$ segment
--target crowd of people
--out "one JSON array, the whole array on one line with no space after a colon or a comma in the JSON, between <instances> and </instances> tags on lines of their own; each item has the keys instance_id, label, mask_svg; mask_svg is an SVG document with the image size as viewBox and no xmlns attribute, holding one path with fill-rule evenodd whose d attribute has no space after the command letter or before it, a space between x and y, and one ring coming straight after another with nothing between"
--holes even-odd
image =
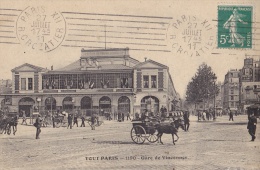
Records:
<instances>
[{"instance_id":1,"label":"crowd of people","mask_svg":"<svg viewBox=\"0 0 260 170\"><path fill-rule=\"evenodd\" d=\"M146 109L142 110L141 115L137 112L133 115L130 114L130 112L118 112L114 118L117 122L131 121L140 120L144 121L148 121L152 118L163 120L164 119L171 119L173 122L176 117L177 119L181 118L184 124L184 130L188 132L190 125L190 119L189 121L190 114L188 110L184 111L168 112L165 106L162 106L159 111L159 113L154 113L150 111L150 112ZM57 111L57 112L49 113L45 116L38 114L34 124L36 128L36 139L40 139L39 138L41 131L41 126L47 126L46 120L49 114L51 118L53 128L55 128L56 122L55 124L55 119L60 116L65 118L67 122L67 129L72 129L73 125L79 127L78 119L80 119L81 123L80 127L86 127L85 123L86 119L86 116L78 112L73 114L65 112L66 111L61 112ZM228 115L228 121L234 121L234 115L238 114L228 108L220 111L213 111L212 109L206 110L197 111L198 121L204 121L215 120L217 116ZM256 115L253 110L248 110L248 123L247 127L248 131L251 136L253 141L255 140L255 136L257 120ZM91 129L94 130L96 125L99 121L99 116L96 114L92 114L88 120L90 124ZM21 110L22 120L21 125L27 125L27 118L25 112ZM112 120L112 116L111 112L107 112L106 114L102 114L106 120ZM179 113L183 113L180 116Z\"/></svg>"}]
</instances>

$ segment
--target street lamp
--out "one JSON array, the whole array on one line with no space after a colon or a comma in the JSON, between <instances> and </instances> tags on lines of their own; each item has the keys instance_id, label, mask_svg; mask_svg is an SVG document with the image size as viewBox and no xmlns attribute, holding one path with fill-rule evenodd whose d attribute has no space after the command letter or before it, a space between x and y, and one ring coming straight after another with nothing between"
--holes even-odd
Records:
<instances>
[{"instance_id":1,"label":"street lamp","mask_svg":"<svg viewBox=\"0 0 260 170\"><path fill-rule=\"evenodd\" d=\"M213 115L213 120L217 119L216 118L216 112L215 114L216 110L216 105L215 107L216 103L215 101L216 95L215 97L216 89L215 84L217 79L216 75L214 74L216 73L214 73L212 78L214 83L214 99L213 104L214 108Z\"/></svg>"}]
</instances>

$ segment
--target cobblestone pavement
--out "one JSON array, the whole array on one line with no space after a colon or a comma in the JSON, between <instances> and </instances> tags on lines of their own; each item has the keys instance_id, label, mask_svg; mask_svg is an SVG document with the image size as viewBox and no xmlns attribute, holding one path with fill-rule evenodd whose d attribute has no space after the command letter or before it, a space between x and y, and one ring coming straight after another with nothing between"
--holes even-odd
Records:
<instances>
[{"instance_id":1,"label":"cobblestone pavement","mask_svg":"<svg viewBox=\"0 0 260 170\"><path fill-rule=\"evenodd\" d=\"M240 170L249 169L260 170L260 131L258 126L256 142L250 142L250 136L247 131L247 117L245 115L234 117L234 122L229 122L227 116L220 117L215 121L196 122L196 117L191 117L191 124L189 132L185 132L180 129L178 134L180 138L176 145L173 145L171 135L164 134L162 138L164 145L157 143L150 143L146 141L143 145L134 144L130 136L130 132L132 125L130 121L123 122L107 121L101 126L94 131L89 127L73 127L73 129L68 129L64 127L56 128L49 127L43 128L39 140L35 140L35 128L32 126L18 125L18 130L16 136L0 134L0 149L1 153L0 160L0 169L96 169L137 169L196 170L212 170Z\"/></svg>"}]
</instances>

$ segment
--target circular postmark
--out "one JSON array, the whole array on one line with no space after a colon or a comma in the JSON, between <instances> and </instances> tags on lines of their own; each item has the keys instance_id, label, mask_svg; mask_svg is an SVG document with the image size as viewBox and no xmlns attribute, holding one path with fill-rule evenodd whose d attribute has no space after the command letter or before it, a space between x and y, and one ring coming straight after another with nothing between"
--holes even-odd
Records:
<instances>
[{"instance_id":1,"label":"circular postmark","mask_svg":"<svg viewBox=\"0 0 260 170\"><path fill-rule=\"evenodd\" d=\"M64 18L60 12L54 11L49 10L43 6L37 7L28 7L20 14L16 23L16 30L17 36L21 44L23 44L30 49L34 50L38 50L46 52L52 51L56 48L61 44L65 37L66 31L66 23Z\"/></svg>"},{"instance_id":2,"label":"circular postmark","mask_svg":"<svg viewBox=\"0 0 260 170\"><path fill-rule=\"evenodd\" d=\"M167 44L171 50L171 51L186 55L191 57L194 56L200 56L206 53L209 49L213 49L214 48L215 40L215 36L213 30L213 25L207 20L206 19L202 20L195 16L183 15L182 16L170 22L166 36L167 36Z\"/></svg>"}]
</instances>

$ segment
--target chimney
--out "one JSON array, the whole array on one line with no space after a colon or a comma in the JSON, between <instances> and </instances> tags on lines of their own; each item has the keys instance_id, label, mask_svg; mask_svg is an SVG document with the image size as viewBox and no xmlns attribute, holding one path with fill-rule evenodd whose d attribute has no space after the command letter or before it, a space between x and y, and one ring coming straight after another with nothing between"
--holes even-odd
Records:
<instances>
[{"instance_id":1,"label":"chimney","mask_svg":"<svg viewBox=\"0 0 260 170\"><path fill-rule=\"evenodd\" d=\"M143 58L145 59L145 63L147 59L147 58L148 57Z\"/></svg>"},{"instance_id":2,"label":"chimney","mask_svg":"<svg viewBox=\"0 0 260 170\"><path fill-rule=\"evenodd\" d=\"M51 67L51 70L53 70L53 64Z\"/></svg>"}]
</instances>

